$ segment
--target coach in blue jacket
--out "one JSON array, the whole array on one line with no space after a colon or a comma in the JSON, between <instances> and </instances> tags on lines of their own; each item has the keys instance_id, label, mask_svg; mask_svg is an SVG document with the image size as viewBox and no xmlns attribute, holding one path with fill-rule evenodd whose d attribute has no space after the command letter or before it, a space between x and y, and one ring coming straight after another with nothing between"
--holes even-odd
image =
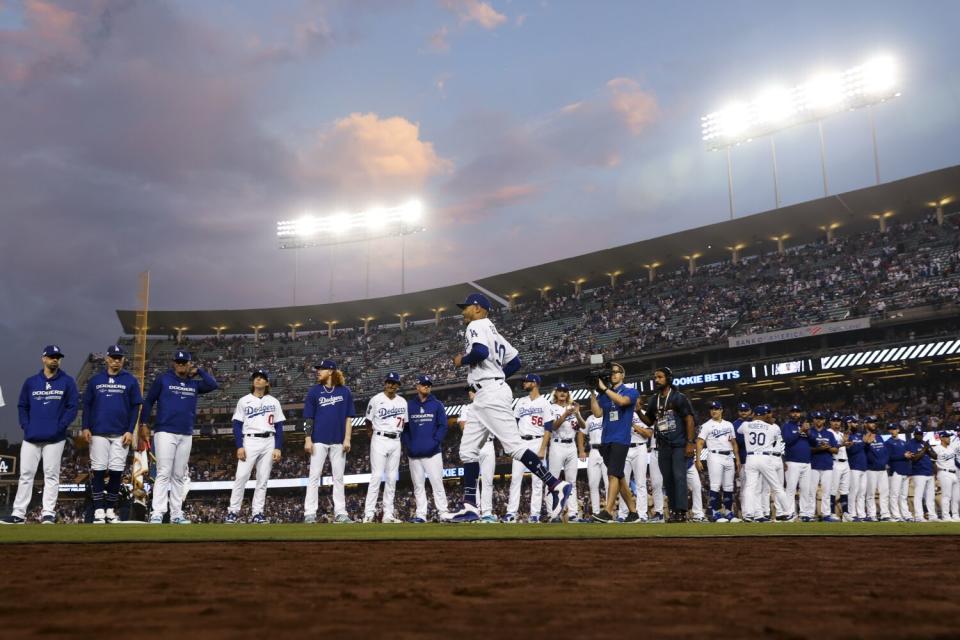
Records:
<instances>
[{"instance_id":1,"label":"coach in blue jacket","mask_svg":"<svg viewBox=\"0 0 960 640\"><path fill-rule=\"evenodd\" d=\"M60 467L68 427L78 415L79 396L75 380L60 369L60 362L64 355L58 345L47 345L42 352L43 367L40 372L26 379L22 386L18 404L20 426L23 431L20 460L21 468L18 487L11 516L3 520L3 524L21 524L25 522L26 513L32 496L34 480L39 463L43 462L44 485L41 524L54 524L56 520L55 508L59 489Z\"/></svg>"},{"instance_id":2,"label":"coach in blue jacket","mask_svg":"<svg viewBox=\"0 0 960 640\"><path fill-rule=\"evenodd\" d=\"M431 394L432 380L429 375L420 375L417 379L416 396L408 400L408 412L409 420L401 435L401 443L407 454L416 503L416 515L410 522L423 523L427 521L428 505L425 488L425 478L429 478L437 511L441 517L447 513L448 506L443 483L443 464L441 452L442 443L447 433L447 418L444 405Z\"/></svg>"}]
</instances>

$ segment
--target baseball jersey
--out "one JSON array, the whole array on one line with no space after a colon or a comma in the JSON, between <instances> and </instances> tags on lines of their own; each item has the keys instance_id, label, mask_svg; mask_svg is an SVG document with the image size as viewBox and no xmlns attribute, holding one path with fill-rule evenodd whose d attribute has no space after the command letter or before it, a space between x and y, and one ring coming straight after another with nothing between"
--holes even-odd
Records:
<instances>
[{"instance_id":1,"label":"baseball jersey","mask_svg":"<svg viewBox=\"0 0 960 640\"><path fill-rule=\"evenodd\" d=\"M466 352L471 352L473 343L480 344L486 347L488 351L487 357L479 363L469 365L467 380L470 385L484 380L496 378L504 378L503 366L517 357L519 353L504 337L499 334L491 321L487 318L470 321L465 330Z\"/></svg>"},{"instance_id":2,"label":"baseball jersey","mask_svg":"<svg viewBox=\"0 0 960 640\"><path fill-rule=\"evenodd\" d=\"M586 428L589 444L593 447L600 446L601 442L603 422L602 418L597 418L591 414L586 419Z\"/></svg>"},{"instance_id":3,"label":"baseball jersey","mask_svg":"<svg viewBox=\"0 0 960 640\"><path fill-rule=\"evenodd\" d=\"M91 377L82 396L83 415L82 420L83 428L88 429L95 435L118 435L125 432L132 433L138 419L143 400L139 383L135 377L126 370L121 370L115 375L111 375L105 370Z\"/></svg>"},{"instance_id":4,"label":"baseball jersey","mask_svg":"<svg viewBox=\"0 0 960 640\"><path fill-rule=\"evenodd\" d=\"M463 405L458 418L458 422L462 424L466 424L470 418L471 409L471 405Z\"/></svg>"},{"instance_id":5,"label":"baseball jersey","mask_svg":"<svg viewBox=\"0 0 960 640\"><path fill-rule=\"evenodd\" d=\"M375 431L392 434L398 434L402 432L404 424L408 421L408 402L398 394L391 399L382 391L368 401L365 419L371 423Z\"/></svg>"},{"instance_id":6,"label":"baseball jersey","mask_svg":"<svg viewBox=\"0 0 960 640\"><path fill-rule=\"evenodd\" d=\"M723 420L718 421L711 419L702 425L699 433L698 438L704 440L707 449L709 450L729 452L733 450L732 441L736 437L733 426L729 421Z\"/></svg>"},{"instance_id":7,"label":"baseball jersey","mask_svg":"<svg viewBox=\"0 0 960 640\"><path fill-rule=\"evenodd\" d=\"M514 410L514 415L518 423L521 436L531 436L542 437L544 432L544 423L553 420L554 413L550 402L543 396L538 396L535 400L527 396L518 400Z\"/></svg>"},{"instance_id":8,"label":"baseball jersey","mask_svg":"<svg viewBox=\"0 0 960 640\"><path fill-rule=\"evenodd\" d=\"M955 470L957 458L960 453L960 442L956 439L952 438L949 445L945 446L939 442L931 445L930 449L936 456L936 465L938 470L949 471Z\"/></svg>"},{"instance_id":9,"label":"baseball jersey","mask_svg":"<svg viewBox=\"0 0 960 640\"><path fill-rule=\"evenodd\" d=\"M242 422L242 434L275 433L275 424L285 422L285 417L281 409L279 401L270 394L265 394L261 399L252 393L243 396L238 402L232 420Z\"/></svg>"},{"instance_id":10,"label":"baseball jersey","mask_svg":"<svg viewBox=\"0 0 960 640\"><path fill-rule=\"evenodd\" d=\"M827 428L820 430L812 427L807 436L812 449L825 445L829 445L829 447L837 447L837 441L831 430ZM823 451L811 451L811 468L815 470L833 470L833 454L828 450Z\"/></svg>"},{"instance_id":11,"label":"baseball jersey","mask_svg":"<svg viewBox=\"0 0 960 640\"><path fill-rule=\"evenodd\" d=\"M631 427L631 444L648 444L648 439L639 434L633 427L639 426L643 428L648 428L642 421L637 413L634 414Z\"/></svg>"},{"instance_id":12,"label":"baseball jersey","mask_svg":"<svg viewBox=\"0 0 960 640\"><path fill-rule=\"evenodd\" d=\"M847 452L851 470L858 471L867 471L867 461L866 446L863 440L863 433L855 431L848 434L848 440L851 444Z\"/></svg>"},{"instance_id":13,"label":"baseball jersey","mask_svg":"<svg viewBox=\"0 0 960 640\"><path fill-rule=\"evenodd\" d=\"M743 422L738 429L738 433L743 435L746 449L748 454L774 453L779 452L779 443L781 439L781 432L779 426L774 423L767 423L761 420L749 420Z\"/></svg>"},{"instance_id":14,"label":"baseball jersey","mask_svg":"<svg viewBox=\"0 0 960 640\"><path fill-rule=\"evenodd\" d=\"M551 405L553 413L551 420L553 420L553 437L559 439L571 439L575 438L578 425L575 413L570 414L562 423L558 423L557 420L567 408L555 403Z\"/></svg>"},{"instance_id":15,"label":"baseball jersey","mask_svg":"<svg viewBox=\"0 0 960 640\"><path fill-rule=\"evenodd\" d=\"M833 434L838 447L838 452L832 456L836 462L847 462L848 460L847 448L843 444L846 440L846 435L839 431L829 428L827 429Z\"/></svg>"}]
</instances>

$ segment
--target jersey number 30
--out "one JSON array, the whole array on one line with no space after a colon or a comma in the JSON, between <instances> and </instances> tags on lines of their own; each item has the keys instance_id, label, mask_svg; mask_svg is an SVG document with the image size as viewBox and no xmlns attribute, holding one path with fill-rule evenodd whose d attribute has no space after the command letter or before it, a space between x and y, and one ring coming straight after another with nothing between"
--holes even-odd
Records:
<instances>
[{"instance_id":1,"label":"jersey number 30","mask_svg":"<svg viewBox=\"0 0 960 640\"><path fill-rule=\"evenodd\" d=\"M750 444L758 446L764 446L766 437L766 434L761 432L752 432L749 434L750 438Z\"/></svg>"}]
</instances>

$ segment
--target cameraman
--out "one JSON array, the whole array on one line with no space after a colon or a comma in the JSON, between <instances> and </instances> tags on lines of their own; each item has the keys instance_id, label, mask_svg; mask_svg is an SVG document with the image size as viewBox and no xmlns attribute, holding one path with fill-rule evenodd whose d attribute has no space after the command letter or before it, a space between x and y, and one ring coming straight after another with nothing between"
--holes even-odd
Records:
<instances>
[{"instance_id":1,"label":"cameraman","mask_svg":"<svg viewBox=\"0 0 960 640\"><path fill-rule=\"evenodd\" d=\"M626 370L616 362L609 364L609 370L590 379L598 394L591 394L591 409L594 416L603 420L600 450L608 471L609 483L605 501L605 507L600 513L592 515L595 521L605 523L612 522L618 494L622 497L628 508L627 522L634 522L639 519L634 498L627 482L623 481L626 458L629 450L635 404L639 396L638 390L626 387L623 383Z\"/></svg>"},{"instance_id":2,"label":"cameraman","mask_svg":"<svg viewBox=\"0 0 960 640\"><path fill-rule=\"evenodd\" d=\"M655 436L658 440L658 464L664 479L664 485L671 512L668 522L685 522L688 503L687 470L687 459L694 456L695 434L694 415L690 401L685 395L675 389L672 383L672 372L667 366L655 370L654 382L658 391L647 403L645 413L638 416L648 426L653 426Z\"/></svg>"}]
</instances>

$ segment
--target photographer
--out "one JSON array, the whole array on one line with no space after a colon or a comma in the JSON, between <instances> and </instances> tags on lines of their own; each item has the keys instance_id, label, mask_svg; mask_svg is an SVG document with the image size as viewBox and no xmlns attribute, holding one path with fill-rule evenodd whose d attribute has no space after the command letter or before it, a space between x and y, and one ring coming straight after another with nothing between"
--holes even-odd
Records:
<instances>
[{"instance_id":1,"label":"photographer","mask_svg":"<svg viewBox=\"0 0 960 640\"><path fill-rule=\"evenodd\" d=\"M628 483L623 481L625 464L630 444L634 406L639 396L638 390L626 387L623 383L626 370L617 363L610 363L607 369L600 371L592 371L588 379L588 386L596 390L598 394L591 394L591 409L594 416L603 419L603 423L600 450L608 471L609 483L606 499L605 508L598 514L592 515L595 521L605 523L612 522L618 494L626 503L629 511L626 522L634 522L639 519L635 500Z\"/></svg>"},{"instance_id":2,"label":"photographer","mask_svg":"<svg viewBox=\"0 0 960 640\"><path fill-rule=\"evenodd\" d=\"M693 410L689 399L682 393L676 390L672 383L672 372L667 366L655 370L654 382L658 391L647 403L645 413L639 416L645 425L654 427L655 436L658 440L658 463L663 476L665 489L671 512L668 522L685 522L688 503L687 476L687 458L693 458L696 435Z\"/></svg>"}]
</instances>

